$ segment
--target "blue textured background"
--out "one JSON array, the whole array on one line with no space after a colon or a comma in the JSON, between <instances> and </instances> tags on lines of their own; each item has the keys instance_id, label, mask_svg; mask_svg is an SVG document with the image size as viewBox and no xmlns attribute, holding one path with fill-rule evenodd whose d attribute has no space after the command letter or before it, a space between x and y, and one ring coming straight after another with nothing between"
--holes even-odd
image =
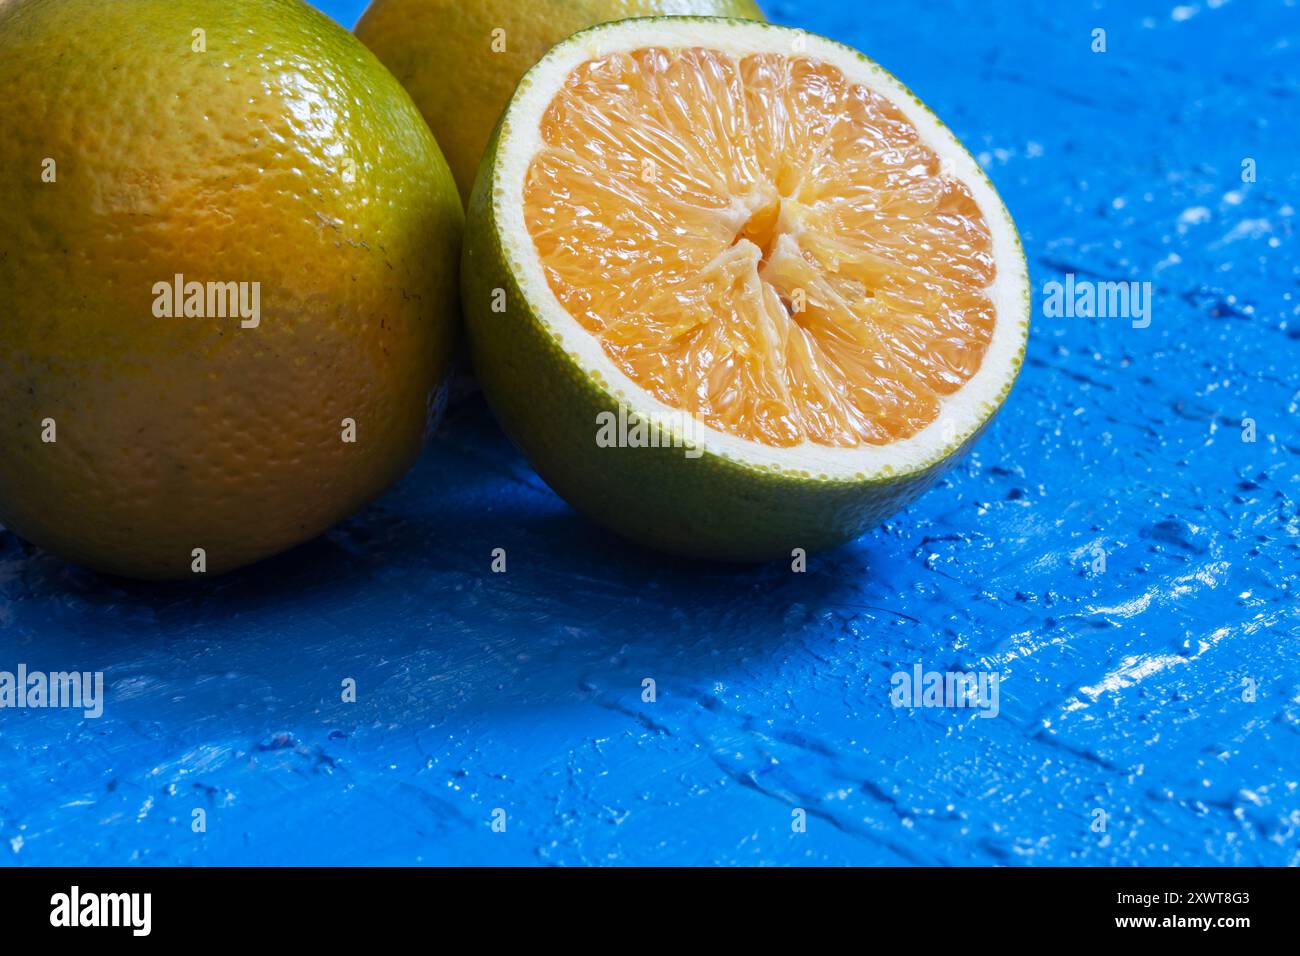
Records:
<instances>
[{"instance_id":1,"label":"blue textured background","mask_svg":"<svg viewBox=\"0 0 1300 956\"><path fill-rule=\"evenodd\" d=\"M1300 8L1285 2L1000 3L951 1L766 2L770 16L856 45L897 74L947 121L987 168L1020 225L1036 289L1062 274L1153 281L1157 295L1150 329L1115 320L1036 319L1026 367L1007 408L973 455L913 508L851 546L812 559L808 573L684 565L635 549L587 525L541 484L474 399L454 412L418 468L376 506L290 555L205 586L130 586L63 565L0 532L0 668L104 669L110 692L103 720L58 711L0 711L0 861L11 864L455 863L1298 864L1300 856L1300 624L1296 606L1300 316L1294 209L1300 183ZM890 707L889 676L919 663L929 669L988 668L1002 675L1001 716ZM362 2L323 4L350 26ZM508 549L508 574L488 573L492 548ZM808 833L791 833L791 807L808 809ZM360 701L340 703L339 681L356 678ZM1108 53L1090 53L1092 28L1108 30ZM190 832L193 808L208 810L208 833ZM1258 161L1258 183L1241 183L1242 158ZM641 703L640 681L657 680L658 702ZM509 812L505 834L488 828L494 807ZM1241 441L1241 418L1257 421L1258 441ZM1105 574L1088 570L1097 545L1108 554ZM1106 833L1089 830L1096 807L1109 814ZM1242 700L1243 680L1258 681L1257 700Z\"/></svg>"}]
</instances>

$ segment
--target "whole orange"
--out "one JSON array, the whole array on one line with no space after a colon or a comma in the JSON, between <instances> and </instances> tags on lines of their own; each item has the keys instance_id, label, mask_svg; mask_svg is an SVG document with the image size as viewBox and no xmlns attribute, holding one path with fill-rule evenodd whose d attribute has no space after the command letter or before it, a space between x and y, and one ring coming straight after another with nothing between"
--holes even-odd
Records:
<instances>
[{"instance_id":1,"label":"whole orange","mask_svg":"<svg viewBox=\"0 0 1300 956\"><path fill-rule=\"evenodd\" d=\"M455 273L463 219L453 180L438 147L405 90L355 37L298 0L13 0L0 4L0 396L0 522L41 547L96 569L143 578L170 578L231 570L312 538L374 497L406 470L420 449L430 405L447 371L457 312Z\"/></svg>"}]
</instances>

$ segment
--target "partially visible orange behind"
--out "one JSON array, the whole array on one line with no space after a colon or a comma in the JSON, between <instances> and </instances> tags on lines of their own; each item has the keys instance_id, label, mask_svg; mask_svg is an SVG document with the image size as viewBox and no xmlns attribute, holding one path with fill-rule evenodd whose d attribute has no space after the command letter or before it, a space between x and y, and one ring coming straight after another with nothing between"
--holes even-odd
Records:
<instances>
[{"instance_id":1,"label":"partially visible orange behind","mask_svg":"<svg viewBox=\"0 0 1300 956\"><path fill-rule=\"evenodd\" d=\"M762 20L764 16L754 0L373 0L354 28L359 38L370 47L408 89L444 151L462 197L466 203L491 132L522 76L553 46L570 35L601 23L636 17L675 15L718 16Z\"/></svg>"}]
</instances>

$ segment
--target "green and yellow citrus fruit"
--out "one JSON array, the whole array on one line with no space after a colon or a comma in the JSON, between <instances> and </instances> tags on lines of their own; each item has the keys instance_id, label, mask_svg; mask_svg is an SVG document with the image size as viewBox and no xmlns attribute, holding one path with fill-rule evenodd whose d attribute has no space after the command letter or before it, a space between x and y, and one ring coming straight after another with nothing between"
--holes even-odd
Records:
<instances>
[{"instance_id":1,"label":"green and yellow citrus fruit","mask_svg":"<svg viewBox=\"0 0 1300 956\"><path fill-rule=\"evenodd\" d=\"M232 569L310 539L379 493L408 467L420 448L430 403L448 367L458 310L455 266L463 220L459 199L440 150L404 89L356 38L298 0L14 0L0 5L0 418L0 522L40 546L94 568L148 579Z\"/></svg>"},{"instance_id":2,"label":"green and yellow citrus fruit","mask_svg":"<svg viewBox=\"0 0 1300 956\"><path fill-rule=\"evenodd\" d=\"M443 149L463 198L468 198L483 152L497 119L522 75L553 46L568 35L600 23L634 17L673 15L713 15L762 19L762 14L753 0L373 0L355 27L355 32L408 88Z\"/></svg>"},{"instance_id":3,"label":"green and yellow citrus fruit","mask_svg":"<svg viewBox=\"0 0 1300 956\"><path fill-rule=\"evenodd\" d=\"M855 50L796 30L739 20L658 18L599 25L556 46L521 82L491 142L471 200L462 266L462 293L475 372L499 419L545 480L575 507L630 538L676 553L727 560L758 560L836 545L852 538L915 498L983 431L1011 388L1027 344L1029 297L1026 265L1014 224L986 176L947 128L894 78Z\"/></svg>"}]
</instances>

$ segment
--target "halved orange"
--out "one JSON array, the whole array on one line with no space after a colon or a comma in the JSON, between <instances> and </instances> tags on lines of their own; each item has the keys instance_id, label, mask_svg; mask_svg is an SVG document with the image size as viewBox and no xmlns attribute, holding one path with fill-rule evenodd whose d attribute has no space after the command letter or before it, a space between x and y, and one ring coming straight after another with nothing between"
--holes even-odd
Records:
<instances>
[{"instance_id":1,"label":"halved orange","mask_svg":"<svg viewBox=\"0 0 1300 956\"><path fill-rule=\"evenodd\" d=\"M915 497L986 425L1015 381L1028 333L1028 275L1014 224L987 178L950 132L898 81L856 51L819 37L771 25L701 17L621 21L580 33L556 47L523 79L481 167L473 199L462 276L469 334L480 380L498 416L547 482L579 509L632 538L677 552L729 559L758 559L842 543Z\"/></svg>"}]
</instances>

